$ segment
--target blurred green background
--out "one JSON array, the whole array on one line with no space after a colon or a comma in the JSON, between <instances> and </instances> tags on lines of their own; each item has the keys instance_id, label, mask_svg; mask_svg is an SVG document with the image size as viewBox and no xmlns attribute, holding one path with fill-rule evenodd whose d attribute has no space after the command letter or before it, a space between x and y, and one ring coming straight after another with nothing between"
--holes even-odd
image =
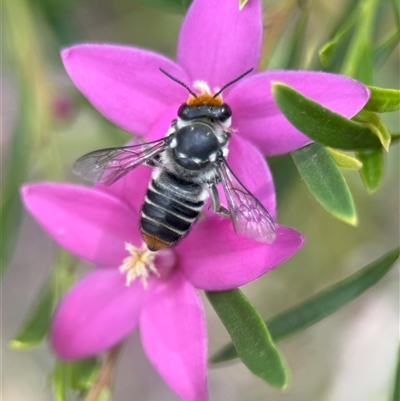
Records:
<instances>
[{"instance_id":1,"label":"blurred green background","mask_svg":"<svg viewBox=\"0 0 400 401\"><path fill-rule=\"evenodd\" d=\"M18 351L10 349L7 344L19 328L37 295L56 263L57 251L54 244L21 207L17 190L22 182L46 180L79 182L71 173L71 166L78 157L91 150L124 144L131 137L104 119L82 96L72 84L64 70L59 55L60 48L79 42L121 43L155 50L174 58L175 48L186 1L175 0L3 0L2 94L2 265L5 269L2 281L2 374L3 378L2 399L6 401L45 401L53 399L49 373L55 362L45 343L32 350ZM398 346L399 302L399 272L395 268L383 280L361 297L326 320L279 344L291 371L291 385L284 393L270 388L239 363L211 367L209 374L210 400L331 401L387 401L392 389ZM274 271L243 289L265 319L347 276L399 244L399 152L396 143L385 160L387 170L382 187L372 195L367 194L356 171L346 171L345 175L356 204L359 222L355 228L335 219L322 209L309 192L297 173L289 155L271 160L278 193L279 223L293 227L305 234L307 242L301 251ZM264 53L268 68L323 69L318 60L318 51L346 16L348 8L357 3L353 0L280 1L264 0L266 37ZM177 400L149 363L142 350L138 333L134 333L127 343L118 365L114 400ZM373 63L373 84L377 86L399 88L399 47L397 43L389 57ZM394 1L382 0L376 8L373 43L381 43L397 29ZM228 342L229 336L204 297L209 333L210 355ZM399 113L387 113L383 117L391 132L400 133Z\"/></svg>"}]
</instances>

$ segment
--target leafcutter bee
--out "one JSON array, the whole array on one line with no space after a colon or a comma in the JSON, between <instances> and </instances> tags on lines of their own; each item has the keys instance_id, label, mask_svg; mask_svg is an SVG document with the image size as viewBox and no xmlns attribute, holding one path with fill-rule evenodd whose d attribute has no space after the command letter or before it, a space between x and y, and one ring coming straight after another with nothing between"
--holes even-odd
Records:
<instances>
[{"instance_id":1,"label":"leafcutter bee","mask_svg":"<svg viewBox=\"0 0 400 401\"><path fill-rule=\"evenodd\" d=\"M154 251L176 245L189 231L198 218L206 199L210 196L212 210L231 219L236 232L253 239L270 244L275 240L275 226L273 220L267 210L244 186L231 170L226 161L228 150L232 112L228 104L223 102L221 94L223 90L248 74L251 69L227 84L213 95L203 84L200 93L196 94L187 85L160 69L162 73L188 90L190 95L187 102L181 105L165 137L156 141L132 146L103 149L89 153L77 160L74 166L74 172L80 176L93 182L111 185L139 165L145 164L153 168L152 178L148 188L140 214L140 229L149 250ZM221 182L227 200L228 208L221 205L217 186Z\"/></svg>"}]
</instances>

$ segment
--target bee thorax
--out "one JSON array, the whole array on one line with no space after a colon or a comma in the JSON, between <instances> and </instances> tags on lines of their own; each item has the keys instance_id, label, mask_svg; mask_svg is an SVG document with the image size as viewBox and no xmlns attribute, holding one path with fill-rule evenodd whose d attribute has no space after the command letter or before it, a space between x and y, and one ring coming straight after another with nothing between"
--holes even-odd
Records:
<instances>
[{"instance_id":1,"label":"bee thorax","mask_svg":"<svg viewBox=\"0 0 400 401\"><path fill-rule=\"evenodd\" d=\"M174 158L177 164L186 169L191 170L200 170L206 167L209 162L210 164L210 156L218 150L220 146L219 142L212 129L208 125L201 123L196 123L189 126L186 126L179 130L176 135L177 145L173 149Z\"/></svg>"}]
</instances>

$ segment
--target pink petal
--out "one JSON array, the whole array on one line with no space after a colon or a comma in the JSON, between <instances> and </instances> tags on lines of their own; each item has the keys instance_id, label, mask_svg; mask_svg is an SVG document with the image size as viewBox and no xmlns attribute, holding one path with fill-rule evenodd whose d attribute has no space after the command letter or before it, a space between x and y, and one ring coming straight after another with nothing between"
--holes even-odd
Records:
<instances>
[{"instance_id":1,"label":"pink petal","mask_svg":"<svg viewBox=\"0 0 400 401\"><path fill-rule=\"evenodd\" d=\"M177 56L178 63L186 70L192 80L206 80L211 88L220 87L237 77L249 69L257 67L261 51L262 29L261 8L259 0L252 0L240 12L238 1L195 0L192 4L183 22L178 43Z\"/></svg>"},{"instance_id":2,"label":"pink petal","mask_svg":"<svg viewBox=\"0 0 400 401\"><path fill-rule=\"evenodd\" d=\"M302 246L304 239L299 232L283 226L277 226L277 239L271 244L266 244L246 238L233 232L232 224L229 219L207 218L197 223L196 227L192 232L177 248L179 255L179 264L186 277L195 287L207 290L224 290L238 287L246 284L258 278L291 256Z\"/></svg>"},{"instance_id":3,"label":"pink petal","mask_svg":"<svg viewBox=\"0 0 400 401\"><path fill-rule=\"evenodd\" d=\"M125 247L125 241L138 245L142 242L137 226L138 214L116 198L95 189L67 184L45 183L25 185L21 191L23 201L27 209L58 244L79 257L93 263L102 265L119 266L127 254Z\"/></svg>"},{"instance_id":4,"label":"pink petal","mask_svg":"<svg viewBox=\"0 0 400 401\"><path fill-rule=\"evenodd\" d=\"M179 274L175 273L164 282L159 280L156 286L148 291L147 299L140 318L140 327L143 346L151 362L165 381L178 395L183 401L204 401L208 399L206 375L207 341L205 322L201 302L193 287Z\"/></svg>"},{"instance_id":5,"label":"pink petal","mask_svg":"<svg viewBox=\"0 0 400 401\"><path fill-rule=\"evenodd\" d=\"M97 354L118 343L135 328L138 322L144 289L140 281L133 282L129 287L125 285L125 276L113 269L99 269L89 273L81 279L69 290L56 311L51 329L50 339L52 347L61 358L68 359L78 359Z\"/></svg>"},{"instance_id":6,"label":"pink petal","mask_svg":"<svg viewBox=\"0 0 400 401\"><path fill-rule=\"evenodd\" d=\"M263 204L275 221L276 215L276 203L273 178L266 162L259 150L253 145L234 133L229 144L229 155L227 160L230 167L236 176L247 189Z\"/></svg>"},{"instance_id":7,"label":"pink petal","mask_svg":"<svg viewBox=\"0 0 400 401\"><path fill-rule=\"evenodd\" d=\"M174 104L169 106L167 110L163 113L154 125L146 137L147 141L151 142L165 137L167 132L171 126L172 121L177 118L177 112L179 108L180 104ZM188 100L185 97L184 101Z\"/></svg>"},{"instance_id":8,"label":"pink petal","mask_svg":"<svg viewBox=\"0 0 400 401\"><path fill-rule=\"evenodd\" d=\"M180 67L170 60L158 54L143 50L122 46L98 44L75 45L62 51L62 56L65 68L76 86L101 113L107 118L124 129L132 133L145 135L170 103L180 104L186 100L188 96L187 91L160 72L160 67L178 79L184 82L190 83L187 77Z\"/></svg>"},{"instance_id":9,"label":"pink petal","mask_svg":"<svg viewBox=\"0 0 400 401\"><path fill-rule=\"evenodd\" d=\"M324 106L348 118L354 116L365 104L369 97L369 91L364 85L350 78L334 74L320 72L302 71L268 71L243 80L234 85L225 100L231 106L233 114L233 127L238 129L238 133L253 143L266 155L275 155L292 151L301 147L313 141L293 127L286 119L275 104L271 91L271 82L282 82L291 86L306 96L320 103Z\"/></svg>"}]
</instances>

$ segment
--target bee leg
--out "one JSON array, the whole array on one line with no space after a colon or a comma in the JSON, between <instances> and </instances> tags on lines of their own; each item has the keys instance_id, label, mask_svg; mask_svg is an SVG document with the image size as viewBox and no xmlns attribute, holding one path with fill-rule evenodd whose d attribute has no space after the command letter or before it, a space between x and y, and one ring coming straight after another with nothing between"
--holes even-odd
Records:
<instances>
[{"instance_id":1,"label":"bee leg","mask_svg":"<svg viewBox=\"0 0 400 401\"><path fill-rule=\"evenodd\" d=\"M156 156L148 160L144 163L143 164L150 167L159 167L160 164L159 159L159 155L156 155Z\"/></svg>"},{"instance_id":2,"label":"bee leg","mask_svg":"<svg viewBox=\"0 0 400 401\"><path fill-rule=\"evenodd\" d=\"M231 217L229 210L220 204L220 200L218 191L216 186L215 185L211 185L210 189L211 199L211 207L214 212L221 215L225 217Z\"/></svg>"}]
</instances>

